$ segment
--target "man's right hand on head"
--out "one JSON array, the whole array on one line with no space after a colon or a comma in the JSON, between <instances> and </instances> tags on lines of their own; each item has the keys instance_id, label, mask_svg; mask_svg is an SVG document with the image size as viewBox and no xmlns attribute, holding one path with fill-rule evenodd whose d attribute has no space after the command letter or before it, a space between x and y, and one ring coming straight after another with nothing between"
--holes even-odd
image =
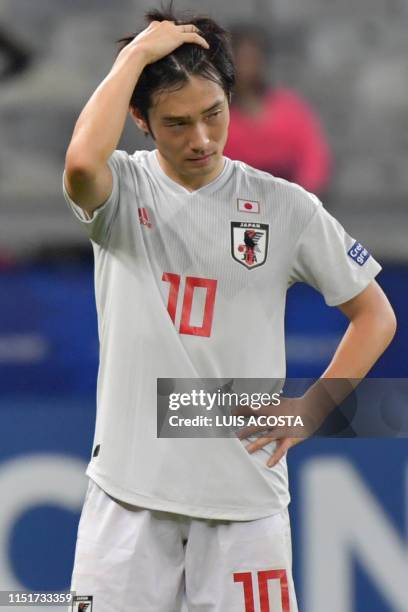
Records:
<instances>
[{"instance_id":1,"label":"man's right hand on head","mask_svg":"<svg viewBox=\"0 0 408 612\"><path fill-rule=\"evenodd\" d=\"M209 49L209 45L205 39L199 34L199 30L194 24L177 25L171 21L152 21L148 27L135 37L131 43L123 49L129 51L136 48L141 52L145 59L146 65L157 61L170 54L181 45L186 43L197 44L201 46L205 49Z\"/></svg>"}]
</instances>

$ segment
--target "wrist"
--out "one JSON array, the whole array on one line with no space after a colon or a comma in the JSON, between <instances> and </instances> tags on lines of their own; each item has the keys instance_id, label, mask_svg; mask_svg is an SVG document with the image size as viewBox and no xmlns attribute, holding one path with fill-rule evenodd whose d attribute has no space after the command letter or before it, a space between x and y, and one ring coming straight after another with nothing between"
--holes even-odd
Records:
<instances>
[{"instance_id":1,"label":"wrist","mask_svg":"<svg viewBox=\"0 0 408 612\"><path fill-rule=\"evenodd\" d=\"M149 50L143 42L138 42L136 43L132 43L127 47L123 50L128 50L130 60L133 62L136 62L144 67L150 63L150 57Z\"/></svg>"},{"instance_id":2,"label":"wrist","mask_svg":"<svg viewBox=\"0 0 408 612\"><path fill-rule=\"evenodd\" d=\"M127 70L130 68L137 71L140 74L143 70L145 66L149 63L149 59L148 54L145 48L140 44L135 44L131 43L123 48L118 55L112 69L119 68L125 65Z\"/></svg>"}]
</instances>

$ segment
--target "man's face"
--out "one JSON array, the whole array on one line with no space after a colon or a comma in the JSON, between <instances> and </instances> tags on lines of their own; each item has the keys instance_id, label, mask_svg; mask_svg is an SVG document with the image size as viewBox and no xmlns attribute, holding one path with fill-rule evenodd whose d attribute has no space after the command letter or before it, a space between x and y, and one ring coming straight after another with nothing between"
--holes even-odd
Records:
<instances>
[{"instance_id":1,"label":"man's face","mask_svg":"<svg viewBox=\"0 0 408 612\"><path fill-rule=\"evenodd\" d=\"M192 76L187 84L174 91L170 90L153 95L153 103L149 111L149 121L156 145L161 157L169 171L176 176L182 178L193 185L212 178L212 174L217 174L222 163L222 157L228 134L229 116L229 106L225 92L219 84L202 77Z\"/></svg>"}]
</instances>

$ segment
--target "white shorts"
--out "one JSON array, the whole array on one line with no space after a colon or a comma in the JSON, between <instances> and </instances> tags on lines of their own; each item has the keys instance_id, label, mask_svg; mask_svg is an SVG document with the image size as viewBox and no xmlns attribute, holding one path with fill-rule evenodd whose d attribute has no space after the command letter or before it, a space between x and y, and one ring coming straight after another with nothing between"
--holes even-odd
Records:
<instances>
[{"instance_id":1,"label":"white shorts","mask_svg":"<svg viewBox=\"0 0 408 612\"><path fill-rule=\"evenodd\" d=\"M79 525L71 590L82 596L92 596L92 612L205 612L298 612L291 570L291 535L287 510L263 519L241 522L201 519L131 506L110 497L90 479L88 490ZM73 609L86 609L91 612L91 606L78 608L78 603Z\"/></svg>"}]
</instances>

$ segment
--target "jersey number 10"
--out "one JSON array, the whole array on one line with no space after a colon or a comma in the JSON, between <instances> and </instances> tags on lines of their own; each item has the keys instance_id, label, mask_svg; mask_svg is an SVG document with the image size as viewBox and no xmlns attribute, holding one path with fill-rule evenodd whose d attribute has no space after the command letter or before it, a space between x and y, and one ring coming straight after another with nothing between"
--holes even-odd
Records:
<instances>
[{"instance_id":1,"label":"jersey number 10","mask_svg":"<svg viewBox=\"0 0 408 612\"><path fill-rule=\"evenodd\" d=\"M270 612L270 608L268 590L268 581L273 580L279 580L281 593L281 608L282 612L290 612L289 593L286 569L257 571L260 603L260 612ZM234 582L240 582L243 584L245 604L245 612L255 612L255 605L253 585L251 572L233 573Z\"/></svg>"},{"instance_id":2,"label":"jersey number 10","mask_svg":"<svg viewBox=\"0 0 408 612\"><path fill-rule=\"evenodd\" d=\"M217 284L217 280L188 276L185 280L185 286L183 298L179 332L181 334L210 337L212 329L212 325L216 292ZM169 273L163 273L162 280L170 283L170 285L167 310L174 324L175 322L176 312L179 299L179 295L181 276L177 274ZM190 324L191 312L193 302L194 292L197 287L206 288L206 294L202 324L199 326L194 326Z\"/></svg>"}]
</instances>

